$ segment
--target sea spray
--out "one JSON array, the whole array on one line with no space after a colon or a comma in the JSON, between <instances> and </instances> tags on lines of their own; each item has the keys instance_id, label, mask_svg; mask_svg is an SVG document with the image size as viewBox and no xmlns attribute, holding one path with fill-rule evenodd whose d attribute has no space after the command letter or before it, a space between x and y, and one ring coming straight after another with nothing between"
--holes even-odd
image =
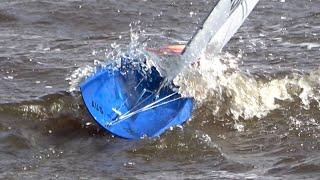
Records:
<instances>
[{"instance_id":1,"label":"sea spray","mask_svg":"<svg viewBox=\"0 0 320 180\"><path fill-rule=\"evenodd\" d=\"M218 55L208 54L202 55L199 60L183 70L173 81L181 94L186 97L193 97L199 106L204 105L214 116L229 115L236 120L243 119L261 118L266 116L273 110L280 108L278 101L294 101L297 96L300 100L303 108L308 109L313 100L319 103L320 99L319 84L319 76L320 72L317 68L309 74L288 73L284 76L276 77L270 77L266 74L259 74L259 77L242 70L238 64L243 56L235 56L229 53L222 53ZM123 56L130 56L130 58L143 60L146 64L145 68L146 72L152 66L157 65L157 61L160 57L145 50L148 44L145 40L147 34L137 24L133 24L130 32L131 42L127 45L113 43L107 46L106 49L100 52L95 51L95 54L104 53L106 60L95 60L92 65L86 65L75 70L66 80L70 82L69 91L75 91L79 90L79 84L87 77L93 74L97 68L105 67L110 62L117 62Z\"/></svg>"},{"instance_id":2,"label":"sea spray","mask_svg":"<svg viewBox=\"0 0 320 180\"><path fill-rule=\"evenodd\" d=\"M258 74L267 78L260 78L240 69L238 63L242 57L236 57L229 53L224 53L217 56L203 55L198 61L187 68L174 79L174 83L178 88L180 93L186 97L193 97L199 106L204 104L211 113L215 116L219 116L225 114L229 115L236 120L240 118L247 119L251 119L255 117L260 118L264 117L274 110L281 107L276 101L293 101L295 97L299 97L303 107L307 110L312 100L319 102L320 97L318 89L319 85L319 70L315 70L309 74L305 74L289 73L283 77L273 78L263 74ZM69 91L73 91L78 90L79 83L84 79L94 73L96 68L100 68L111 62L115 62L129 50L131 58L146 59L146 70L153 66L158 57L154 55L150 56L144 49L138 46L138 35L134 34L131 45L126 48L122 45L113 44L107 54L109 61L95 61L92 65L88 65L77 69L66 79L70 82Z\"/></svg>"},{"instance_id":3,"label":"sea spray","mask_svg":"<svg viewBox=\"0 0 320 180\"><path fill-rule=\"evenodd\" d=\"M114 63L114 68L118 68L120 64L121 58L128 55L132 59L141 60L145 60L147 55L144 49L147 45L142 41L145 41L145 36L146 34L144 30L141 30L141 27L139 25L140 22L133 22L129 24L130 30L130 42L128 45L124 44L119 44L116 42L106 45L106 48L102 50L93 50L91 55L98 56L102 56L105 58L100 60L95 59L92 64L89 64L85 66L79 67L72 72L64 79L69 83L69 87L68 91L71 92L76 91L80 91L79 86L82 81L96 72L97 69L101 68L105 68L109 63ZM152 61L147 61L147 65L146 68L152 66L151 62Z\"/></svg>"},{"instance_id":4,"label":"sea spray","mask_svg":"<svg viewBox=\"0 0 320 180\"><path fill-rule=\"evenodd\" d=\"M175 85L179 87L179 92L184 96L189 97L193 97L199 105L205 104L209 108L213 115L226 114L231 115L236 121L240 118L247 119L251 119L255 117L260 118L264 117L271 111L280 107L276 100L285 101L294 101L293 97L299 97L304 108L308 109L311 101L315 100L319 102L319 91L317 91L319 85L318 70L308 74L302 75L294 73L278 78L268 78L260 79L251 74L241 70L238 66L239 59L228 53L217 56L203 56L198 63L190 66L177 76L174 81Z\"/></svg>"}]
</instances>

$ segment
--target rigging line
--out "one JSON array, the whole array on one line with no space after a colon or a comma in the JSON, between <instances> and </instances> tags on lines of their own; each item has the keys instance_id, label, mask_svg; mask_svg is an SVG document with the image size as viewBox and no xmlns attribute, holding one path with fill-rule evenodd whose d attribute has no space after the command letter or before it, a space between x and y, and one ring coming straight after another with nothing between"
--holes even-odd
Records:
<instances>
[{"instance_id":1,"label":"rigging line","mask_svg":"<svg viewBox=\"0 0 320 180\"><path fill-rule=\"evenodd\" d=\"M141 104L141 102L139 103L137 103L138 102L141 100L145 93L149 93L151 94L142 101L146 101L144 100L150 97L150 96L154 94L154 92L144 88L142 93L141 94L136 103L136 104Z\"/></svg>"},{"instance_id":2,"label":"rigging line","mask_svg":"<svg viewBox=\"0 0 320 180\"><path fill-rule=\"evenodd\" d=\"M159 104L146 108L142 108L135 112L132 113L134 114L128 114L128 115L124 117L120 116L119 118L121 121L131 117L132 116L138 113L140 113L151 109L156 108L163 105L176 101L183 98L184 97L180 97L173 99Z\"/></svg>"},{"instance_id":3,"label":"rigging line","mask_svg":"<svg viewBox=\"0 0 320 180\"><path fill-rule=\"evenodd\" d=\"M168 98L178 93L176 92L174 93L173 93L169 95L154 102L141 108L142 109L147 108L153 105L161 102L162 101L163 101ZM132 109L128 111L119 117L120 120L121 118L121 116L126 116L132 113L137 114L134 112L139 111L139 109L135 111L131 111L134 109L132 107ZM147 98L142 101L144 101L149 98L152 94L151 95L147 97ZM140 105L142 103L141 101ZM136 105L135 107L137 107Z\"/></svg>"},{"instance_id":4,"label":"rigging line","mask_svg":"<svg viewBox=\"0 0 320 180\"><path fill-rule=\"evenodd\" d=\"M174 99L158 104L144 110L145 111L149 110L150 109L158 107L169 103L172 102L176 101L183 98L184 97L179 97Z\"/></svg>"},{"instance_id":5,"label":"rigging line","mask_svg":"<svg viewBox=\"0 0 320 180\"><path fill-rule=\"evenodd\" d=\"M161 91L163 87L167 85L166 82L166 81L164 78L161 82L159 89L155 92L156 96L155 94L156 98L159 96L160 92Z\"/></svg>"},{"instance_id":6,"label":"rigging line","mask_svg":"<svg viewBox=\"0 0 320 180\"><path fill-rule=\"evenodd\" d=\"M169 95L154 102L149 104L150 105L147 105L143 108L151 107L156 104L160 103L160 102L165 100L171 97L172 96L177 94L177 92L175 92Z\"/></svg>"},{"instance_id":7,"label":"rigging line","mask_svg":"<svg viewBox=\"0 0 320 180\"><path fill-rule=\"evenodd\" d=\"M130 109L132 110L129 110L125 113L122 115L126 115L132 112L135 112L133 110L148 99L153 95L152 93L154 92L150 91L153 92L148 96L138 103L132 108ZM143 96L142 94L141 97Z\"/></svg>"},{"instance_id":8,"label":"rigging line","mask_svg":"<svg viewBox=\"0 0 320 180\"><path fill-rule=\"evenodd\" d=\"M138 113L139 113L155 108L166 104L169 103L176 101L183 98L184 97L180 97L173 99L159 104L146 108L142 108L138 110L127 115L122 115L115 120L111 122L107 123L107 126L110 126L121 122L129 118Z\"/></svg>"},{"instance_id":9,"label":"rigging line","mask_svg":"<svg viewBox=\"0 0 320 180\"><path fill-rule=\"evenodd\" d=\"M145 79L141 79L141 81L134 87L135 91L140 85L143 81Z\"/></svg>"},{"instance_id":10,"label":"rigging line","mask_svg":"<svg viewBox=\"0 0 320 180\"><path fill-rule=\"evenodd\" d=\"M137 104L132 108L125 113L123 114L119 111L125 103L126 102L124 102L117 111L117 109L113 109L112 107L113 112L115 112L118 116L117 118L112 121L106 124L108 126L110 126L114 124L118 121L119 121L119 116L126 116L126 115L131 113L132 109L133 110L145 101L150 98L153 94L152 93L143 100ZM141 96L142 97L145 92L145 90ZM128 97L126 100L127 102ZM152 92L151 90L150 92Z\"/></svg>"},{"instance_id":11,"label":"rigging line","mask_svg":"<svg viewBox=\"0 0 320 180\"><path fill-rule=\"evenodd\" d=\"M145 89L144 89L142 93L137 101L137 102L140 101L140 100L143 96L145 93L146 92L150 92L152 94L150 95L147 97L146 98L146 99L141 102L131 109L135 109L134 108L139 105L152 95L153 92L149 90ZM129 97L127 97L124 102L120 105L120 107L114 110L113 111L118 114L117 111L120 112L122 111L119 111L124 105L127 101ZM134 89L136 90L139 85L143 82L143 78ZM125 114L128 112L124 113Z\"/></svg>"},{"instance_id":12,"label":"rigging line","mask_svg":"<svg viewBox=\"0 0 320 180\"><path fill-rule=\"evenodd\" d=\"M124 114L118 118L120 119L127 118L128 115L130 115L129 117L133 116L129 114L133 114L133 115L140 112L156 107L158 106L155 106L159 103L164 104L162 103L161 102L177 94L177 92L174 93L173 93L167 96L156 101L145 106L138 110ZM169 101L165 102L165 104L169 102L170 102L172 101Z\"/></svg>"}]
</instances>

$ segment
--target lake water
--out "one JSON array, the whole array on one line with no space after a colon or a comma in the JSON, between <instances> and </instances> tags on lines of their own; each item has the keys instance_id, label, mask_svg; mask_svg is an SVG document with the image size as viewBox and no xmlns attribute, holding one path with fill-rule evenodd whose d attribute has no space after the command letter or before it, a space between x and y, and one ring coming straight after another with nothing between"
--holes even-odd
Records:
<instances>
[{"instance_id":1,"label":"lake water","mask_svg":"<svg viewBox=\"0 0 320 180\"><path fill-rule=\"evenodd\" d=\"M320 175L320 78L320 0L261 0L239 31L218 56L202 58L198 67L185 70L174 82L180 86L180 92L185 95L195 97L197 104L192 119L181 128L174 128L158 138L133 141L116 138L100 130L88 114L82 102L78 87L79 83L91 70L95 65L105 61L111 56L133 46L159 47L167 44L186 43L215 2L208 0L165 0L161 1L149 0L22 0L1 0L0 8L0 179L7 179L188 179L318 179ZM132 36L139 39L132 43Z\"/></svg>"}]
</instances>

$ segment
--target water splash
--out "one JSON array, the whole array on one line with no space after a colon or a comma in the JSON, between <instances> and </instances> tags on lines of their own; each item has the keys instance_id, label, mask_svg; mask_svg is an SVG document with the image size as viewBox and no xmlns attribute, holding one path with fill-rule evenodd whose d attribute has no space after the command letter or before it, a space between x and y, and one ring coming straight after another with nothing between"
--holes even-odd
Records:
<instances>
[{"instance_id":1,"label":"water splash","mask_svg":"<svg viewBox=\"0 0 320 180\"><path fill-rule=\"evenodd\" d=\"M144 43L146 34L144 30L141 30L141 27L139 25L140 22L133 22L129 25L130 27L130 43L127 45L123 44L119 44L115 42L105 46L107 47L103 50L98 51L93 49L92 55L99 55L104 54L106 60L102 61L96 60L91 64L83 67L80 67L73 71L66 79L69 84L69 92L79 91L79 86L82 81L96 72L97 69L101 68L105 68L109 63L113 62L115 68L119 67L120 63L120 59L125 56L131 59L144 60L147 54L144 49L148 44ZM147 62L147 67L151 67L150 61ZM119 37L121 40L121 35Z\"/></svg>"},{"instance_id":2,"label":"water splash","mask_svg":"<svg viewBox=\"0 0 320 180\"><path fill-rule=\"evenodd\" d=\"M257 76L241 70L238 64L243 57L241 55L237 57L229 53L224 53L219 55L205 54L201 57L199 61L191 65L177 76L174 80L174 84L179 88L179 92L184 96L194 98L199 106L204 104L214 116L227 115L236 120L243 119L262 118L268 115L272 111L282 107L280 101L294 101L298 97L304 109L308 109L312 101L320 102L319 81L320 70L316 70L308 74L288 73L287 75L278 77L270 77L264 73ZM87 77L91 75L99 68L104 67L111 62L115 62L115 69L121 57L126 56L132 59L145 60L147 64L145 70L147 71L151 66L155 66L159 58L157 55L149 53L145 50L148 45L147 40L150 35L140 28L137 23L132 23L130 32L131 42L127 45L113 43L108 46L103 53L105 53L106 61L96 61L91 65L86 65L75 70L68 79L70 86L68 91L73 91L78 90L79 84ZM243 129L237 120L236 129Z\"/></svg>"},{"instance_id":3,"label":"water splash","mask_svg":"<svg viewBox=\"0 0 320 180\"><path fill-rule=\"evenodd\" d=\"M180 87L179 90L182 95L195 98L200 105L205 103L212 112L213 116L222 113L230 115L237 120L241 118L246 119L251 119L255 117L260 118L265 117L271 111L281 107L277 101L293 101L295 96L299 98L304 108L308 109L311 101L315 100L319 103L319 77L319 70L314 71L308 75L290 74L284 77L273 78L269 77L259 78L249 73L241 71L237 63L239 59L230 54L226 53L219 56L203 56L197 64L191 66L178 76L173 82Z\"/></svg>"},{"instance_id":4,"label":"water splash","mask_svg":"<svg viewBox=\"0 0 320 180\"><path fill-rule=\"evenodd\" d=\"M79 89L79 85L82 80L86 77L90 76L94 71L94 67L88 65L84 67L81 67L72 72L72 73L68 78L67 76L66 80L69 81L69 92L71 92L75 91Z\"/></svg>"}]
</instances>

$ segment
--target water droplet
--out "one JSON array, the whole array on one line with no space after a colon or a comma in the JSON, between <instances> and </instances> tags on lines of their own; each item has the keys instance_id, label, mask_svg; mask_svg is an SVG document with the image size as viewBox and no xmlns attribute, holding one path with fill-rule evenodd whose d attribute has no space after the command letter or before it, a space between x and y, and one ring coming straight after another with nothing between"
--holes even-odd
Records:
<instances>
[{"instance_id":1,"label":"water droplet","mask_svg":"<svg viewBox=\"0 0 320 180\"><path fill-rule=\"evenodd\" d=\"M89 126L93 124L90 122L86 122L86 126Z\"/></svg>"},{"instance_id":2,"label":"water droplet","mask_svg":"<svg viewBox=\"0 0 320 180\"><path fill-rule=\"evenodd\" d=\"M135 165L135 163L133 162L128 162L123 164L125 165L123 166L128 167L134 167Z\"/></svg>"},{"instance_id":3,"label":"water droplet","mask_svg":"<svg viewBox=\"0 0 320 180\"><path fill-rule=\"evenodd\" d=\"M191 18L192 17L195 15L196 15L196 13L192 11L189 13Z\"/></svg>"},{"instance_id":4,"label":"water droplet","mask_svg":"<svg viewBox=\"0 0 320 180\"><path fill-rule=\"evenodd\" d=\"M6 76L8 77L4 77L4 79L8 80L12 80L13 78L13 76Z\"/></svg>"}]
</instances>

